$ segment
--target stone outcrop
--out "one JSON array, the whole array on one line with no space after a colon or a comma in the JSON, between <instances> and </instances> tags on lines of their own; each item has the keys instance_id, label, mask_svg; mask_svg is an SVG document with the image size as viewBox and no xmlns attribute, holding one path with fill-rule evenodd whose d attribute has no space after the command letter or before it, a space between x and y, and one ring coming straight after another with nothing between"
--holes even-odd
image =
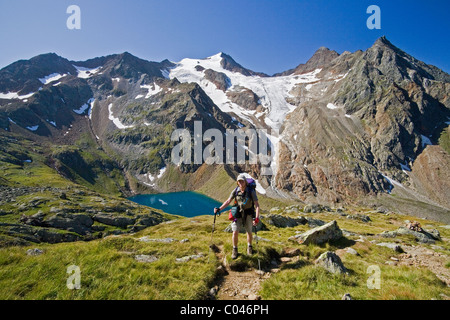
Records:
<instances>
[{"instance_id":1,"label":"stone outcrop","mask_svg":"<svg viewBox=\"0 0 450 320\"><path fill-rule=\"evenodd\" d=\"M318 265L324 268L328 271L335 274L344 274L348 273L340 258L336 253L329 251L327 251L319 256L319 258L315 261L316 265Z\"/></svg>"},{"instance_id":2,"label":"stone outcrop","mask_svg":"<svg viewBox=\"0 0 450 320\"><path fill-rule=\"evenodd\" d=\"M296 241L301 244L321 244L326 242L338 240L343 237L342 230L338 227L337 223L334 219L333 221L318 227L314 228L303 233L290 238L290 240Z\"/></svg>"}]
</instances>

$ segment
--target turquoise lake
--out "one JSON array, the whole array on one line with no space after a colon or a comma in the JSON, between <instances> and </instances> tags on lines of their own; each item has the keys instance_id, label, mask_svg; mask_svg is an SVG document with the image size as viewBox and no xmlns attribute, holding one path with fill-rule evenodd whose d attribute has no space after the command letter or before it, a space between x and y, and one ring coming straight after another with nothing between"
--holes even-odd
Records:
<instances>
[{"instance_id":1,"label":"turquoise lake","mask_svg":"<svg viewBox=\"0 0 450 320\"><path fill-rule=\"evenodd\" d=\"M137 195L127 199L140 204L162 210L165 212L186 217L192 217L202 215L214 215L214 207L218 207L224 202L220 202L201 194L190 191L184 191L182 192L178 192L157 194Z\"/></svg>"}]
</instances>

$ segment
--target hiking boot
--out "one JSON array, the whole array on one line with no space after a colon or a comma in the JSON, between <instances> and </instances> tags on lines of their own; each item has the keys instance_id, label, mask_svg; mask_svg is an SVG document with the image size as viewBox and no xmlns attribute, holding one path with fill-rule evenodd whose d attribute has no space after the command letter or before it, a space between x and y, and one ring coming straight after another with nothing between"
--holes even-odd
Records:
<instances>
[{"instance_id":1,"label":"hiking boot","mask_svg":"<svg viewBox=\"0 0 450 320\"><path fill-rule=\"evenodd\" d=\"M247 254L250 255L254 254L253 253L253 249L251 245L249 246L248 246L247 250Z\"/></svg>"},{"instance_id":2,"label":"hiking boot","mask_svg":"<svg viewBox=\"0 0 450 320\"><path fill-rule=\"evenodd\" d=\"M238 250L237 248L233 248L231 257L232 259L236 259L238 256Z\"/></svg>"}]
</instances>

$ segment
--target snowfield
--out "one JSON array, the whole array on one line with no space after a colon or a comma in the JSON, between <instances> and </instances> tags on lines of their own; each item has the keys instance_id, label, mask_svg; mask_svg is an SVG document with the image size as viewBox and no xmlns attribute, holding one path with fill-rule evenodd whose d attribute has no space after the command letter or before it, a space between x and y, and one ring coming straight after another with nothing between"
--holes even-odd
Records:
<instances>
[{"instance_id":1,"label":"snowfield","mask_svg":"<svg viewBox=\"0 0 450 320\"><path fill-rule=\"evenodd\" d=\"M298 84L305 83L310 89L315 82L321 80L316 76L322 69L317 69L311 72L299 75L293 75L272 77L252 76L246 76L238 72L234 72L224 69L220 63L223 58L221 52L210 57L203 59L194 59L186 58L175 64L175 67L168 69L168 77L171 79L177 78L180 82L194 82L198 84L219 108L223 112L235 114L242 119L246 120L257 128L261 126L254 123L253 119L265 115L264 120L265 124L271 129L268 133L269 142L274 153L270 166L266 168L262 168L262 174L275 176L277 171L278 144L282 137L278 134L285 117L297 107L292 105L285 100L292 97L290 91ZM243 88L251 89L259 98L259 102L263 107L263 111L249 110L232 102L227 96L226 92L238 92ZM198 71L197 66L223 73L228 77L229 86L225 93L216 87L216 85L204 77L204 70ZM260 190L261 194L265 191Z\"/></svg>"},{"instance_id":2,"label":"snowfield","mask_svg":"<svg viewBox=\"0 0 450 320\"><path fill-rule=\"evenodd\" d=\"M186 58L177 63L175 67L169 70L169 79L177 78L181 82L193 82L197 83L223 112L232 112L253 124L251 115L260 117L262 114L256 114L256 110L248 110L232 102L227 96L225 92L219 89L211 82L204 78L204 71L197 71L195 67L199 65L201 67L223 73L229 78L231 85L226 91L239 91L238 87L243 87L252 90L260 99L260 103L264 107L266 115L265 122L270 128L277 130L280 128L287 114L293 111L296 108L285 100L291 97L289 93L296 84L303 83L312 83L319 80L316 76L322 69L317 69L311 72L305 74L273 77L247 76L237 72L232 72L223 68L220 64L222 57L222 52L205 59L194 59Z\"/></svg>"}]
</instances>

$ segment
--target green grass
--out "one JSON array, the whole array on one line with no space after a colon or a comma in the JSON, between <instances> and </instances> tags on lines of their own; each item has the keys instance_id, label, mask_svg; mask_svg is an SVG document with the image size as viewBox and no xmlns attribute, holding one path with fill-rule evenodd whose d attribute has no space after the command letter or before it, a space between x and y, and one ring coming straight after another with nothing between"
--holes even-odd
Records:
<instances>
[{"instance_id":1,"label":"green grass","mask_svg":"<svg viewBox=\"0 0 450 320\"><path fill-rule=\"evenodd\" d=\"M208 284L214 276L214 264L206 264L207 254L204 249L205 257L197 260L192 260L186 263L178 263L175 259L188 255L199 249L195 244L167 243L145 243L132 236L121 236L86 242L67 243L50 245L42 244L30 247L16 247L0 249L0 281L1 285L0 294L0 299L157 299L202 299L207 292ZM67 268L71 265L79 266L81 273L81 288L77 290L69 290L66 285L68 277ZM155 255L160 259L155 262L151 263L138 262L134 257L138 254L148 254ZM39 256L26 256L26 249L36 247L42 249L45 253Z\"/></svg>"},{"instance_id":2,"label":"green grass","mask_svg":"<svg viewBox=\"0 0 450 320\"><path fill-rule=\"evenodd\" d=\"M137 233L106 237L96 240L54 244L10 245L19 241L4 232L0 235L0 299L134 299L204 299L214 283L217 268L222 262L210 249L213 215L184 218L164 214L172 221L147 228ZM245 234L240 235L239 250L241 254L237 260L231 260L231 233L223 232L229 224L226 212L217 219L212 241L221 248L229 265L242 270L256 269L259 261L263 269L269 269L273 260L277 260L285 248L299 248L301 253L294 260L280 265L280 270L262 283L260 294L263 299L340 299L347 292L355 299L439 299L450 295L450 289L427 269L408 266L393 266L385 263L399 254L390 249L378 246L374 242L397 242L401 245L418 245L413 236L401 236L394 239L377 237L381 232L395 230L407 220L417 220L426 228L438 228L443 239L450 239L450 229L441 228L441 223L404 215L376 213L365 208L353 207L345 211L352 214L359 213L369 215L372 221L368 223L349 219L332 212L313 213L280 213L292 217L307 216L327 222L336 219L340 228L357 234L333 243L321 245L301 245L288 239L297 233L309 230L308 224L290 228L279 228L269 225L267 230L257 232L261 238L255 246L256 254L250 257L245 254L246 245ZM11 153L2 151L0 161L0 178L3 185L18 187L52 187L48 190L35 191L16 197L15 202L6 203L1 207L0 224L18 224L21 215L32 215L41 210L46 216L52 215L50 208L59 206L78 213L89 207L95 212L110 212L114 214L124 214L124 209L128 209L135 216L142 213L143 207L130 203L118 196L118 190L126 183L112 172L107 175L98 174L94 184L81 181L68 181L45 162L49 152L77 149L86 163L100 162L107 163L110 158L87 136L82 136L74 146L62 146L47 150L27 140L1 140L0 147ZM169 165L161 183L169 186L178 181L181 189L193 189L223 202L236 184L223 167L204 166L192 174L181 174ZM339 251L342 261L349 271L349 275L334 275L314 264L315 260L325 251ZM67 289L67 267L77 265L81 272L81 289L75 290ZM267 214L273 206L283 208L294 203L271 199L259 194L262 215ZM366 271L373 265L380 267L381 289L368 289L367 282L370 276ZM423 245L442 254L448 254L449 241L439 241L437 249ZM156 256L158 260L150 263L138 262L134 256L143 254ZM143 236L154 239L173 238L173 242L167 243L139 241ZM202 253L204 257L178 263L175 259ZM25 252L33 248L43 249L44 255L30 256ZM343 251L347 247L353 247L360 255L355 256ZM112 232L118 228L94 223L105 228L104 232ZM34 160L30 163L16 160L29 156ZM36 200L38 205L27 206ZM355 241L364 236L364 242ZM450 261L444 266L450 269Z\"/></svg>"},{"instance_id":3,"label":"green grass","mask_svg":"<svg viewBox=\"0 0 450 320\"><path fill-rule=\"evenodd\" d=\"M446 127L441 133L439 140L439 144L449 155L450 153L450 126Z\"/></svg>"},{"instance_id":4,"label":"green grass","mask_svg":"<svg viewBox=\"0 0 450 320\"><path fill-rule=\"evenodd\" d=\"M110 236L102 239L85 242L50 244L38 244L27 247L0 248L0 299L204 299L214 281L216 269L221 263L209 249L213 216L200 216L192 218L178 218L170 222L147 228L133 235ZM357 242L352 236L330 244L304 246L287 239L298 231L308 230L307 225L290 228L277 228L269 225L269 230L257 232L260 239L256 246L257 252L252 257L245 255L245 234L240 235L239 248L242 253L236 261L231 261L231 233L223 232L230 222L222 214L216 221L213 243L223 248L228 263L243 270L256 269L259 259L263 268L268 268L272 260L277 258L285 247L299 248L301 252L297 259L281 265L281 270L263 282L260 294L263 299L285 299L289 300L312 299L339 299L346 293L350 293L354 299L442 299L441 294L450 295L449 289L427 269L404 266L391 266L384 263L397 254L390 249L370 243L377 236L366 236L366 242ZM314 261L324 252L340 250L348 246L353 248L361 255L355 256L348 253L341 254L343 263L349 271L349 275L334 275L315 265ZM81 273L81 289L69 290L66 284L69 275L66 268L71 265L79 265ZM369 289L366 284L371 275L366 272L370 265L377 265L381 271L381 289ZM371 213L372 225L364 225L364 231L373 232L390 225L383 214ZM357 229L356 221L338 217L337 221L341 228ZM138 262L134 257L139 254L154 255L159 259L151 263ZM173 242L167 243L139 241L144 236L153 239L174 238ZM36 247L44 250L44 254L37 256L28 256L25 250ZM201 253L204 257L181 263L175 259ZM337 218L335 214L320 213L321 218L327 222ZM408 243L414 243L414 239L400 238ZM444 237L448 236L446 229L442 229ZM447 247L446 243L438 244ZM189 240L182 243L183 238Z\"/></svg>"}]
</instances>

